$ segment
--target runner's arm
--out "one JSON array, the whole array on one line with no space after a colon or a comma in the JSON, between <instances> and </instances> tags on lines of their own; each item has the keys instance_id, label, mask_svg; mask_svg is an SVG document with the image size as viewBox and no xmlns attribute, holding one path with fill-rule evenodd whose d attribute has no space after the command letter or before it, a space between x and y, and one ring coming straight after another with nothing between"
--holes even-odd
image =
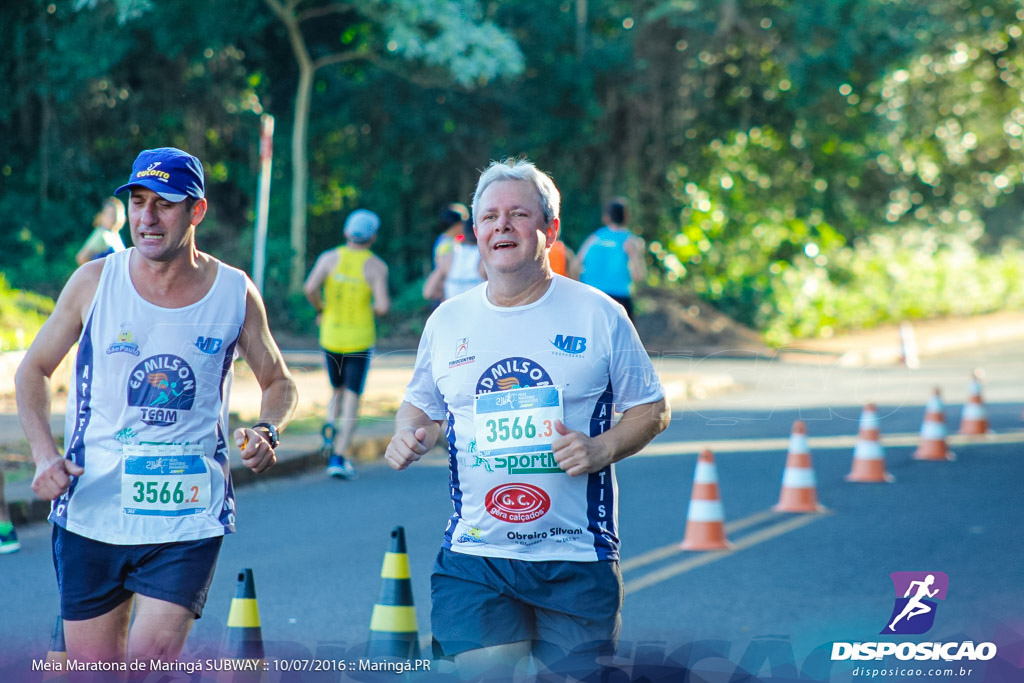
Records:
<instances>
[{"instance_id":1,"label":"runner's arm","mask_svg":"<svg viewBox=\"0 0 1024 683\"><path fill-rule=\"evenodd\" d=\"M303 290L306 297L318 314L322 311L323 305L321 290L323 284L333 266L331 256L333 252L327 251L320 255L314 265L303 286Z\"/></svg>"},{"instance_id":2,"label":"runner's arm","mask_svg":"<svg viewBox=\"0 0 1024 683\"><path fill-rule=\"evenodd\" d=\"M82 468L63 458L58 449L50 427L52 397L51 377L81 334L85 316L95 294L103 264L98 261L85 265L74 272L59 297L54 310L35 338L17 370L15 380L19 419L30 446L36 470L32 485L33 490L42 500L52 500L60 496L70 485L70 475L77 476L83 472Z\"/></svg>"},{"instance_id":3,"label":"runner's arm","mask_svg":"<svg viewBox=\"0 0 1024 683\"><path fill-rule=\"evenodd\" d=\"M97 247L98 235L97 230L95 227L76 255L76 261L79 265L83 265L92 259L101 250Z\"/></svg>"},{"instance_id":4,"label":"runner's arm","mask_svg":"<svg viewBox=\"0 0 1024 683\"><path fill-rule=\"evenodd\" d=\"M372 307L375 315L380 316L386 315L390 309L391 302L388 289L389 270L385 262L381 259L375 256L366 261L364 268L364 274L372 292Z\"/></svg>"},{"instance_id":5,"label":"runner's arm","mask_svg":"<svg viewBox=\"0 0 1024 683\"><path fill-rule=\"evenodd\" d=\"M574 271L577 275L577 280L582 273L584 268L584 260L589 249L596 239L595 235L592 234L587 237L581 245L572 262ZM567 263L568 261L568 251L567 253Z\"/></svg>"},{"instance_id":6,"label":"runner's arm","mask_svg":"<svg viewBox=\"0 0 1024 683\"><path fill-rule=\"evenodd\" d=\"M385 459L393 469L401 470L418 460L432 448L441 432L441 421L432 420L419 408L403 400L397 412L395 421L396 431L385 451Z\"/></svg>"},{"instance_id":7,"label":"runner's arm","mask_svg":"<svg viewBox=\"0 0 1024 683\"><path fill-rule=\"evenodd\" d=\"M281 431L290 420L297 405L297 388L278 346L270 333L264 304L252 281L247 278L246 313L238 345L239 352L251 368L261 388L261 404L259 421L274 424ZM238 428L234 434L236 444L240 447L243 463L257 473L265 471L277 461L274 450L258 433L248 428Z\"/></svg>"},{"instance_id":8,"label":"runner's arm","mask_svg":"<svg viewBox=\"0 0 1024 683\"><path fill-rule=\"evenodd\" d=\"M453 255L450 251L438 257L436 268L429 275L423 286L422 295L424 299L436 301L444 299L444 282L453 259Z\"/></svg>"},{"instance_id":9,"label":"runner's arm","mask_svg":"<svg viewBox=\"0 0 1024 683\"><path fill-rule=\"evenodd\" d=\"M646 279L647 268L644 258L645 242L641 237L634 235L627 240L625 247L628 259L628 266L631 278L634 284L642 284Z\"/></svg>"},{"instance_id":10,"label":"runner's arm","mask_svg":"<svg viewBox=\"0 0 1024 683\"><path fill-rule=\"evenodd\" d=\"M618 462L640 451L656 436L667 428L671 418L670 408L666 399L662 398L654 402L637 405L625 410L618 422L607 431L595 437L590 437L581 432L568 429L560 420L555 423L556 431L561 435L553 444L554 457L562 470L573 476L600 471L611 463Z\"/></svg>"}]
</instances>

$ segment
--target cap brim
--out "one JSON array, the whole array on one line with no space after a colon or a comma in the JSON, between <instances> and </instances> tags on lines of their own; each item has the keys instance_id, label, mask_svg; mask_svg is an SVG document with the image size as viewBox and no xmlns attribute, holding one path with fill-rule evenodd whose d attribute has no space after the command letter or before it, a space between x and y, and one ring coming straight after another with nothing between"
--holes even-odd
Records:
<instances>
[{"instance_id":1,"label":"cap brim","mask_svg":"<svg viewBox=\"0 0 1024 683\"><path fill-rule=\"evenodd\" d=\"M167 191L166 186L156 181L143 181L132 182L121 186L114 191L115 196L133 187L143 187L153 191L165 200L177 203L182 201L189 196L185 194L177 193Z\"/></svg>"}]
</instances>

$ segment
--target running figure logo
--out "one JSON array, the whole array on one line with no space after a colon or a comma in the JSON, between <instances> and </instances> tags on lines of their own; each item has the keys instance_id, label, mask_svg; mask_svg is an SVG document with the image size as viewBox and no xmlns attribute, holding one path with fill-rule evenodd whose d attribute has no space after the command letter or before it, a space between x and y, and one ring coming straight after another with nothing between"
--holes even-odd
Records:
<instances>
[{"instance_id":1,"label":"running figure logo","mask_svg":"<svg viewBox=\"0 0 1024 683\"><path fill-rule=\"evenodd\" d=\"M945 600L949 579L945 572L933 572L895 572L890 575L894 585L896 597L892 614L887 625L880 634L920 635L927 632L933 626L937 604L934 599Z\"/></svg>"}]
</instances>

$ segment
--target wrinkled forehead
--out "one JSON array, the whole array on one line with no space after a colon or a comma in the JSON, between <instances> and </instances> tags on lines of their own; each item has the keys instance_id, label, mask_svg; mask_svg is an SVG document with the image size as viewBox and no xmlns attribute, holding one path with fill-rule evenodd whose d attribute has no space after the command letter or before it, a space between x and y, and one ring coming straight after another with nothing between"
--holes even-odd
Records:
<instances>
[{"instance_id":1,"label":"wrinkled forehead","mask_svg":"<svg viewBox=\"0 0 1024 683\"><path fill-rule=\"evenodd\" d=\"M474 213L483 213L503 208L516 207L527 208L538 211L543 211L540 193L532 182L526 180L510 179L500 179L492 182L485 187L480 196L479 208L474 207Z\"/></svg>"}]
</instances>

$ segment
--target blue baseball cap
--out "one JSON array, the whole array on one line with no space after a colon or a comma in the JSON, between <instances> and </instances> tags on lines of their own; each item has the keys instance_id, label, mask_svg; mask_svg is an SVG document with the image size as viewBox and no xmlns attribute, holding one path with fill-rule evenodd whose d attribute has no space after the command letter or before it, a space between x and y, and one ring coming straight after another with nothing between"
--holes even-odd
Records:
<instances>
[{"instance_id":1,"label":"blue baseball cap","mask_svg":"<svg viewBox=\"0 0 1024 683\"><path fill-rule=\"evenodd\" d=\"M380 220L377 214L371 211L364 209L357 209L350 214L345 221L344 232L345 236L356 243L364 243L369 241L377 234L380 224Z\"/></svg>"},{"instance_id":2,"label":"blue baseball cap","mask_svg":"<svg viewBox=\"0 0 1024 683\"><path fill-rule=\"evenodd\" d=\"M165 147L141 151L136 159L128 182L115 190L115 195L136 186L144 187L153 191L166 200L179 203L189 196L199 199L205 196L204 174L201 162L195 157L177 148Z\"/></svg>"}]
</instances>

